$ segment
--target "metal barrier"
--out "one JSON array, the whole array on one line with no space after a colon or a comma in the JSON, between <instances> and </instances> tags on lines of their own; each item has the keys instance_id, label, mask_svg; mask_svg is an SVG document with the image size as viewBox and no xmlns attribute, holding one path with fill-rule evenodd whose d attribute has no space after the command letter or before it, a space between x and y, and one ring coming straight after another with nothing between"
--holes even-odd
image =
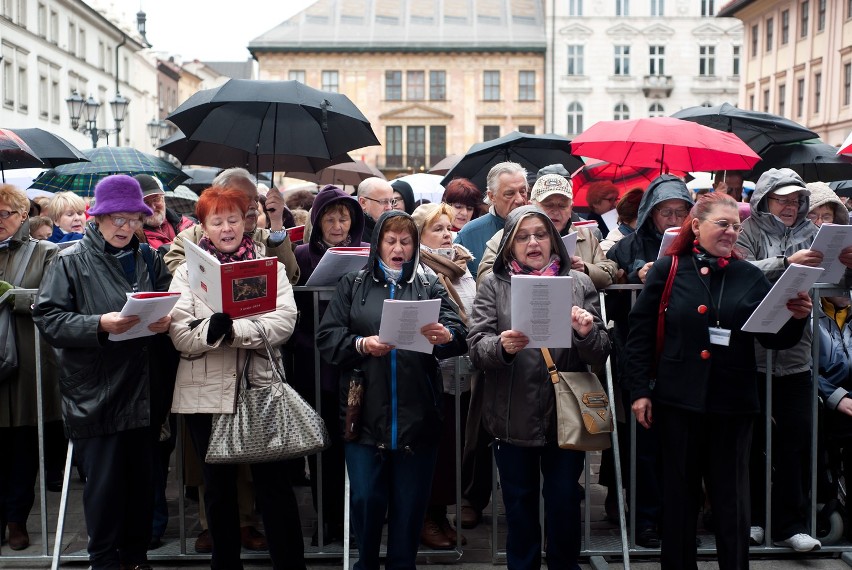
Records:
<instances>
[{"instance_id":1,"label":"metal barrier","mask_svg":"<svg viewBox=\"0 0 852 570\"><path fill-rule=\"evenodd\" d=\"M587 459L584 474L585 491L583 544L581 556L589 557L593 568L606 568L605 556L617 557L624 562L624 568L629 568L631 556L658 556L661 550L638 547L635 542L635 506L636 468L635 433L633 428L631 443L629 485L630 493L629 510L625 510L623 493L617 493L620 516L618 545L609 537L591 534L590 468ZM0 556L0 568L18 561L51 560L51 568L58 569L61 559L83 561L89 559L85 550L62 555L62 543L68 499L73 444L69 443L55 539L51 556L48 529L46 489L44 479L43 399L40 342L39 330L35 327L39 454L39 489L42 547L39 554L7 555ZM186 511L183 490L183 430L178 428L176 451L176 475L180 491L178 495L179 523L179 552L149 552L150 560L206 560L210 555L187 552ZM319 547L305 547L305 558L342 558L345 567L349 567L350 548L347 515L344 520L346 527L343 547L333 545L323 546L322 485L318 485L317 510ZM751 547L750 552L758 555L789 554L790 548L771 546L771 462L772 430L767 429L765 444L767 459L765 475L766 489L766 541L764 545ZM818 366L813 366L813 416L812 423L810 529L816 529L816 480L818 376ZM505 561L505 551L498 548L497 477L496 463L492 459L491 544L492 563ZM460 390L457 384L455 403L456 445L456 516L458 521L461 501L461 428ZM296 287L296 291L312 293L315 331L319 324L319 303L330 300L335 287ZM602 318L607 322L604 295L609 292L629 292L634 303L641 285L614 285L601 293ZM444 556L463 561L464 552L459 531L455 550L420 550L421 555ZM824 545L820 552L843 554L843 560L852 561L852 543ZM767 355L767 412L764 418L767 428L771 426L771 350ZM617 489L623 488L617 433L618 425L617 421L613 435ZM834 296L848 291L831 285L817 284L814 288L815 296ZM319 350L315 347L315 386L317 407L320 412ZM699 547L699 555L711 555L715 553L714 539L710 537ZM606 365L608 391L614 396L611 362L608 358ZM13 294L35 294L35 289L13 289L0 298L0 303ZM819 350L819 335L814 333L812 355L816 364ZM243 559L267 559L265 553L243 553ZM816 307L812 315L812 331L816 333L819 325ZM317 457L317 476L322 478L322 453ZM615 396L610 400L611 413L616 417ZM635 418L631 415L626 419L635 425ZM345 482L347 499L349 481L347 476Z\"/></svg>"}]
</instances>

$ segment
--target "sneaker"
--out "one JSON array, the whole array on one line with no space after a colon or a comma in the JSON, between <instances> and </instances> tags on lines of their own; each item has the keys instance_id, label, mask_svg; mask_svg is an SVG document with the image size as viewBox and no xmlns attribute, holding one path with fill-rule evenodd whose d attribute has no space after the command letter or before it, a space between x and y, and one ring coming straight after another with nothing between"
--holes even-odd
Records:
<instances>
[{"instance_id":1,"label":"sneaker","mask_svg":"<svg viewBox=\"0 0 852 570\"><path fill-rule=\"evenodd\" d=\"M760 545L764 543L765 536L765 532L763 527L757 526L750 526L750 545Z\"/></svg>"},{"instance_id":2,"label":"sneaker","mask_svg":"<svg viewBox=\"0 0 852 570\"><path fill-rule=\"evenodd\" d=\"M787 546L798 552L808 552L820 549L822 545L820 541L804 533L798 533L784 540L775 542L775 546Z\"/></svg>"}]
</instances>

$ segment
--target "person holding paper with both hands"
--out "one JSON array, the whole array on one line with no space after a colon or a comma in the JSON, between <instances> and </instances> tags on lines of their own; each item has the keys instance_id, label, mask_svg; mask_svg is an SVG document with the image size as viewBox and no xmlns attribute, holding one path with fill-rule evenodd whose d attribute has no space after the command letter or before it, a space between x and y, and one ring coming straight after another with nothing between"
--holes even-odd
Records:
<instances>
[{"instance_id":1,"label":"person holding paper with both hands","mask_svg":"<svg viewBox=\"0 0 852 570\"><path fill-rule=\"evenodd\" d=\"M775 334L752 334L740 330L771 288L769 281L734 247L742 230L736 201L724 193L711 193L700 198L682 225L680 233L665 255L652 265L629 319L630 326L625 355L633 414L646 430L653 425L659 437L663 476L662 481L661 568L682 570L696 568L696 525L703 476L716 522L716 542L720 569L748 569L749 525L749 452L752 436L752 427L760 408L753 339L771 349L787 349L799 342L813 304L805 291L785 304L793 317ZM663 337L659 338L658 315L674 259L678 261L664 318Z\"/></svg>"},{"instance_id":2,"label":"person holding paper with both hands","mask_svg":"<svg viewBox=\"0 0 852 570\"><path fill-rule=\"evenodd\" d=\"M511 300L512 275L572 276L573 305L570 309L572 348L552 348L551 353L559 371L587 371L589 365L602 365L610 351L610 341L599 314L598 295L588 275L571 269L572 261L551 219L537 206L522 206L509 213L492 272L480 283L474 303L470 331L471 357L475 367L484 371L483 427L496 440L493 447L501 481L508 526L507 561L509 568L539 568L541 564L541 530L539 522L539 473L543 474L545 513L547 567L556 570L577 570L581 532L580 503L583 495L577 483L584 466L584 452L558 448L554 389L541 351L526 347L530 339L522 332L512 329ZM552 319L568 318L569 308L554 305L550 309Z\"/></svg>"},{"instance_id":3,"label":"person holding paper with both hands","mask_svg":"<svg viewBox=\"0 0 852 570\"><path fill-rule=\"evenodd\" d=\"M379 552L386 513L388 518L387 567L413 568L428 502L441 429L441 403L442 381L438 360L460 355L467 351L467 329L451 303L446 290L434 275L428 276L419 270L419 233L411 217L400 210L381 214L374 229L367 269L347 274L340 282L318 328L316 341L322 356L328 363L341 369L341 417L346 415L349 380L356 370L363 371L363 394L360 411L360 431L346 435L345 456L351 484L351 520L358 541L359 557L356 570L379 569ZM384 304L387 299L410 301L440 299L439 321L423 326L420 332L434 348L430 354L397 349L378 338Z\"/></svg>"}]
</instances>

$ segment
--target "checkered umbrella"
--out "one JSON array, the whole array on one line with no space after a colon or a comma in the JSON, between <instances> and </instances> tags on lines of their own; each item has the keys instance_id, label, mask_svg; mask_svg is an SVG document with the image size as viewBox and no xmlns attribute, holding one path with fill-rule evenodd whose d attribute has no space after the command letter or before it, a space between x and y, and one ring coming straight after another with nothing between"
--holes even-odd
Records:
<instances>
[{"instance_id":1,"label":"checkered umbrella","mask_svg":"<svg viewBox=\"0 0 852 570\"><path fill-rule=\"evenodd\" d=\"M69 191L82 196L92 196L96 183L106 176L116 174L126 174L132 176L144 173L158 178L167 189L174 188L187 179L188 175L179 168L160 158L129 147L111 147L107 146L81 151L91 161L66 164L44 172L32 183L31 188L46 190L54 192Z\"/></svg>"}]
</instances>

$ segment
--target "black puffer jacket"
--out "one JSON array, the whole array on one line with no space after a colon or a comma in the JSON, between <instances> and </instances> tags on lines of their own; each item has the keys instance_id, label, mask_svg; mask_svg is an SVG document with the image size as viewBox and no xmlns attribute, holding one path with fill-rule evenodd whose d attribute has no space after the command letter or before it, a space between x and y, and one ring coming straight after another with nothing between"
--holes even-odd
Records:
<instances>
[{"instance_id":1,"label":"black puffer jacket","mask_svg":"<svg viewBox=\"0 0 852 570\"><path fill-rule=\"evenodd\" d=\"M147 426L150 422L149 346L153 340L152 336L117 342L109 341L107 333L97 332L101 314L122 310L126 300L126 293L133 291L117 259L105 252L106 240L92 223L83 239L73 246L61 252L47 268L34 307L33 318L42 333L55 350L60 370L60 390L62 397L62 412L68 436L72 438L94 437ZM168 291L171 275L157 254L151 250L151 273L134 236L132 243L136 259L137 291ZM157 283L150 282L152 273Z\"/></svg>"},{"instance_id":2,"label":"black puffer jacket","mask_svg":"<svg viewBox=\"0 0 852 570\"><path fill-rule=\"evenodd\" d=\"M408 216L402 211L388 211L379 218L373 236L368 270L348 274L341 280L320 324L316 341L323 359L341 369L341 414L345 416L348 381L354 369L361 369L364 373L365 394L361 412L362 428L358 442L390 449L413 449L420 445L436 445L441 433L441 394L443 389L438 360L465 354L467 350L467 329L454 309L446 291L434 275L428 277L417 269L419 265L419 239L413 243L414 258L407 264L397 285L388 282L379 264L378 241L384 222L395 216ZM453 342L435 347L432 354L395 349L383 357L363 356L355 349L356 337L378 335L383 303L385 299L412 300L441 299L439 322L454 332Z\"/></svg>"}]
</instances>

